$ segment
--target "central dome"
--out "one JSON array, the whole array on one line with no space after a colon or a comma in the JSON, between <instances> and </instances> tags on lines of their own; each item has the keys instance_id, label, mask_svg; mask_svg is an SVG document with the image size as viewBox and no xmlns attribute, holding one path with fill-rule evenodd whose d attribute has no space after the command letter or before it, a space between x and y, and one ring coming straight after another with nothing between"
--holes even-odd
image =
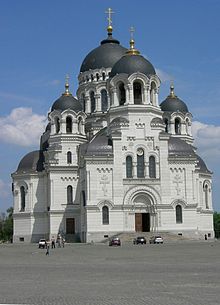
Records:
<instances>
[{"instance_id":1,"label":"central dome","mask_svg":"<svg viewBox=\"0 0 220 305\"><path fill-rule=\"evenodd\" d=\"M112 37L112 33L108 33L108 38L102 41L101 40L101 45L90 52L84 59L80 69L80 72L86 72L86 71L98 69L103 68L112 68L115 63L124 55L127 50L127 49L121 46L119 41L115 39Z\"/></svg>"},{"instance_id":2,"label":"central dome","mask_svg":"<svg viewBox=\"0 0 220 305\"><path fill-rule=\"evenodd\" d=\"M126 54L117 61L113 67L110 74L110 77L113 77L118 74L124 73L130 75L137 72L140 72L148 76L151 75L155 75L156 73L154 68L152 64L146 59L142 56L141 56L139 51L134 48L134 41L132 38L130 41L130 48L131 49L127 50Z\"/></svg>"}]
</instances>

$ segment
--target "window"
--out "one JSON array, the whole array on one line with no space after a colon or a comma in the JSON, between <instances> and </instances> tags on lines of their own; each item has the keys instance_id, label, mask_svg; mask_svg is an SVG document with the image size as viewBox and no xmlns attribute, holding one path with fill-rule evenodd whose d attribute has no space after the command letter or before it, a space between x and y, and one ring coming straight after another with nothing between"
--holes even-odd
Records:
<instances>
[{"instance_id":1,"label":"window","mask_svg":"<svg viewBox=\"0 0 220 305\"><path fill-rule=\"evenodd\" d=\"M91 75L91 81L95 80L94 79L94 77L92 73Z\"/></svg>"},{"instance_id":2,"label":"window","mask_svg":"<svg viewBox=\"0 0 220 305\"><path fill-rule=\"evenodd\" d=\"M132 175L133 169L132 158L131 156L127 156L126 159L126 177L128 178L132 178L133 174Z\"/></svg>"},{"instance_id":3,"label":"window","mask_svg":"<svg viewBox=\"0 0 220 305\"><path fill-rule=\"evenodd\" d=\"M67 154L67 163L70 164L72 163L72 155L71 151L68 151Z\"/></svg>"},{"instance_id":4,"label":"window","mask_svg":"<svg viewBox=\"0 0 220 305\"><path fill-rule=\"evenodd\" d=\"M156 178L156 165L155 158L154 156L150 156L149 159L149 177L152 178Z\"/></svg>"},{"instance_id":5,"label":"window","mask_svg":"<svg viewBox=\"0 0 220 305\"><path fill-rule=\"evenodd\" d=\"M164 120L165 128L165 132L169 133L167 132L169 132L168 125L168 119L166 117Z\"/></svg>"},{"instance_id":6,"label":"window","mask_svg":"<svg viewBox=\"0 0 220 305\"><path fill-rule=\"evenodd\" d=\"M189 119L187 117L186 122L186 134L189 135Z\"/></svg>"},{"instance_id":7,"label":"window","mask_svg":"<svg viewBox=\"0 0 220 305\"><path fill-rule=\"evenodd\" d=\"M142 104L142 90L141 83L139 82L134 82L133 85L134 102L134 104Z\"/></svg>"},{"instance_id":8,"label":"window","mask_svg":"<svg viewBox=\"0 0 220 305\"><path fill-rule=\"evenodd\" d=\"M71 185L70 184L67 188L67 204L73 204L73 189Z\"/></svg>"},{"instance_id":9,"label":"window","mask_svg":"<svg viewBox=\"0 0 220 305\"><path fill-rule=\"evenodd\" d=\"M177 205L176 208L176 223L182 223L182 209L181 205Z\"/></svg>"},{"instance_id":10,"label":"window","mask_svg":"<svg viewBox=\"0 0 220 305\"><path fill-rule=\"evenodd\" d=\"M78 131L81 135L83 132L83 124L82 117L79 117L78 122Z\"/></svg>"},{"instance_id":11,"label":"window","mask_svg":"<svg viewBox=\"0 0 220 305\"><path fill-rule=\"evenodd\" d=\"M90 97L91 109L91 113L93 113L94 112L96 107L95 106L95 96L93 91L90 92Z\"/></svg>"},{"instance_id":12,"label":"window","mask_svg":"<svg viewBox=\"0 0 220 305\"><path fill-rule=\"evenodd\" d=\"M124 85L125 84L121 83L119 85L119 105L124 105L124 104L126 100L126 95Z\"/></svg>"},{"instance_id":13,"label":"window","mask_svg":"<svg viewBox=\"0 0 220 305\"><path fill-rule=\"evenodd\" d=\"M81 100L82 100L83 113L84 111L85 113L86 107L85 103L86 104L85 98L85 94L82 94Z\"/></svg>"},{"instance_id":14,"label":"window","mask_svg":"<svg viewBox=\"0 0 220 305\"><path fill-rule=\"evenodd\" d=\"M67 115L66 122L66 132L68 133L72 133L72 118L68 116Z\"/></svg>"},{"instance_id":15,"label":"window","mask_svg":"<svg viewBox=\"0 0 220 305\"><path fill-rule=\"evenodd\" d=\"M140 178L144 178L144 153L143 149L139 148L137 152L137 177Z\"/></svg>"},{"instance_id":16,"label":"window","mask_svg":"<svg viewBox=\"0 0 220 305\"><path fill-rule=\"evenodd\" d=\"M105 80L106 76L104 72L102 74L102 79Z\"/></svg>"},{"instance_id":17,"label":"window","mask_svg":"<svg viewBox=\"0 0 220 305\"><path fill-rule=\"evenodd\" d=\"M85 191L84 190L81 192L82 196L82 200L83 206L86 206L86 200Z\"/></svg>"},{"instance_id":18,"label":"window","mask_svg":"<svg viewBox=\"0 0 220 305\"><path fill-rule=\"evenodd\" d=\"M155 103L155 93L156 85L153 81L151 84L150 95L150 103L154 105Z\"/></svg>"},{"instance_id":19,"label":"window","mask_svg":"<svg viewBox=\"0 0 220 305\"><path fill-rule=\"evenodd\" d=\"M25 204L26 206L25 197L25 190L24 186L21 186L20 189L20 193L21 207L20 211L25 211Z\"/></svg>"},{"instance_id":20,"label":"window","mask_svg":"<svg viewBox=\"0 0 220 305\"><path fill-rule=\"evenodd\" d=\"M181 119L177 118L175 120L175 134L181 134L181 127L180 120Z\"/></svg>"},{"instance_id":21,"label":"window","mask_svg":"<svg viewBox=\"0 0 220 305\"><path fill-rule=\"evenodd\" d=\"M59 118L57 118L55 119L56 133L59 133L60 129L60 122Z\"/></svg>"},{"instance_id":22,"label":"window","mask_svg":"<svg viewBox=\"0 0 220 305\"><path fill-rule=\"evenodd\" d=\"M207 210L209 208L208 203L208 186L206 183L204 186L205 200L205 204Z\"/></svg>"},{"instance_id":23,"label":"window","mask_svg":"<svg viewBox=\"0 0 220 305\"><path fill-rule=\"evenodd\" d=\"M106 112L108 108L108 103L107 92L104 88L102 91L101 89L101 104L102 112Z\"/></svg>"},{"instance_id":24,"label":"window","mask_svg":"<svg viewBox=\"0 0 220 305\"><path fill-rule=\"evenodd\" d=\"M99 79L99 75L100 74L96 73L96 78L97 82Z\"/></svg>"},{"instance_id":25,"label":"window","mask_svg":"<svg viewBox=\"0 0 220 305\"><path fill-rule=\"evenodd\" d=\"M107 206L103 206L102 211L102 221L103 225L105 225L109 224L109 208Z\"/></svg>"}]
</instances>

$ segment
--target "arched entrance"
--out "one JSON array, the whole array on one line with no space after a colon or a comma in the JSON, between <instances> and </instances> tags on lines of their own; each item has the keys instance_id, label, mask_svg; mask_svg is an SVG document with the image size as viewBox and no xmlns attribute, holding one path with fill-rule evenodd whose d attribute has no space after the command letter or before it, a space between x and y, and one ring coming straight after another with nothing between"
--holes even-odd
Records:
<instances>
[{"instance_id":1,"label":"arched entrance","mask_svg":"<svg viewBox=\"0 0 220 305\"><path fill-rule=\"evenodd\" d=\"M142 193L143 194L138 194L134 197L133 201L133 205L135 210L135 231L138 232L150 232L151 230L151 219L154 214L155 214L154 209L151 198L146 194Z\"/></svg>"}]
</instances>

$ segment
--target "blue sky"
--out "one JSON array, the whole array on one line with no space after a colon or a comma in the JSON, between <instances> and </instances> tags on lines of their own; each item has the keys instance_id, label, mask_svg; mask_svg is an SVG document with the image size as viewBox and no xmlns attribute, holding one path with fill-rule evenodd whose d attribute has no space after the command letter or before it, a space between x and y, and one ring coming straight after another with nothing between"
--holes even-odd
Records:
<instances>
[{"instance_id":1,"label":"blue sky","mask_svg":"<svg viewBox=\"0 0 220 305\"><path fill-rule=\"evenodd\" d=\"M71 90L75 94L77 86L77 76L84 57L106 37L106 29L107 23L105 11L109 6L114 10L113 21L114 37L120 40L121 44L128 47L129 43L129 28L134 25L135 29L134 35L136 46L143 55L149 59L156 69L162 81L160 92L160 103L164 100L169 93L170 80L174 80L175 92L187 105L193 116L194 122L193 126L195 142L199 153L213 172L213 202L215 210L220 211L220 135L220 42L219 38L220 26L220 0L189 0L125 1L121 0L113 1L96 0L90 1L26 0L0 0L0 157L0 211L5 211L12 203L10 174L15 171L19 162L23 155L39 147L39 138L46 123L47 114L53 102L60 96L64 89L65 74L69 73Z\"/></svg>"}]
</instances>

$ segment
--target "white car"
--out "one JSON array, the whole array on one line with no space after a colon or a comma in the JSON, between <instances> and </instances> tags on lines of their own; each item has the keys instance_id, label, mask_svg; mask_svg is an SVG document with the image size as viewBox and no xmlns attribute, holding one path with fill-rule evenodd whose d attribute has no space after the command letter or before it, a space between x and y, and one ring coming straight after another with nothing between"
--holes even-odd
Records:
<instances>
[{"instance_id":1,"label":"white car","mask_svg":"<svg viewBox=\"0 0 220 305\"><path fill-rule=\"evenodd\" d=\"M46 239L40 239L39 244L38 242L39 248L44 248L42 249L46 248Z\"/></svg>"},{"instance_id":2,"label":"white car","mask_svg":"<svg viewBox=\"0 0 220 305\"><path fill-rule=\"evenodd\" d=\"M149 241L150 244L163 244L163 238L160 236L152 236Z\"/></svg>"}]
</instances>

